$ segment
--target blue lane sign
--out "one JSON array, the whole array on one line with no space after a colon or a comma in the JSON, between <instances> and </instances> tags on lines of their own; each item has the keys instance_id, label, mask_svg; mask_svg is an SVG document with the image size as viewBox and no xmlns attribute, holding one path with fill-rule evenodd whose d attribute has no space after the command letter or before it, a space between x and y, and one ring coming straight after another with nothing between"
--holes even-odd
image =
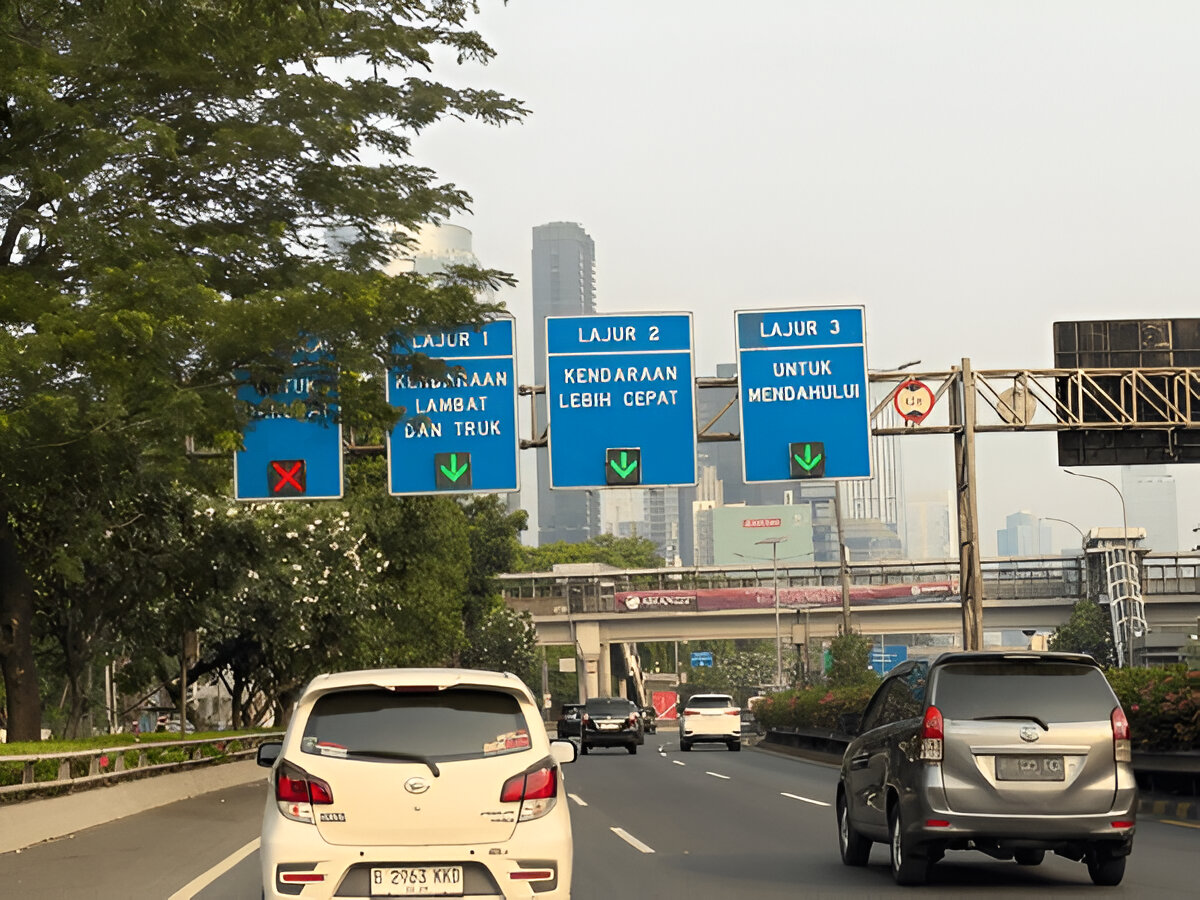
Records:
<instances>
[{"instance_id":1,"label":"blue lane sign","mask_svg":"<svg viewBox=\"0 0 1200 900\"><path fill-rule=\"evenodd\" d=\"M406 411L387 439L389 494L403 495L511 492L519 490L517 395L514 320L510 317L502 317L486 322L480 330L468 325L444 331L426 331L413 334L405 346L395 348L398 354L418 354L445 361L449 369L446 378L422 378L412 375L405 366L388 370L387 402Z\"/></svg>"},{"instance_id":2,"label":"blue lane sign","mask_svg":"<svg viewBox=\"0 0 1200 900\"><path fill-rule=\"evenodd\" d=\"M713 656L711 651L693 651L691 654L691 663L692 667L713 667Z\"/></svg>"},{"instance_id":3,"label":"blue lane sign","mask_svg":"<svg viewBox=\"0 0 1200 900\"><path fill-rule=\"evenodd\" d=\"M825 307L736 312L736 319L741 435L744 481L752 483L822 478L849 479L871 477L870 426L864 307Z\"/></svg>"},{"instance_id":4,"label":"blue lane sign","mask_svg":"<svg viewBox=\"0 0 1200 900\"><path fill-rule=\"evenodd\" d=\"M285 413L255 412L243 434L244 450L234 453L234 497L240 501L337 499L343 496L342 428L334 420L338 409L331 404L326 410L312 411L306 419L291 418ZM316 382L327 374L320 362L325 350L316 342L296 355L293 375L269 399L284 406L309 400ZM237 398L258 407L267 399L253 385L244 384L237 390Z\"/></svg>"},{"instance_id":5,"label":"blue lane sign","mask_svg":"<svg viewBox=\"0 0 1200 900\"><path fill-rule=\"evenodd\" d=\"M630 314L603 316L546 317L548 438L550 486L555 489L589 489L622 484L646 487L696 484L696 442L691 313Z\"/></svg>"}]
</instances>

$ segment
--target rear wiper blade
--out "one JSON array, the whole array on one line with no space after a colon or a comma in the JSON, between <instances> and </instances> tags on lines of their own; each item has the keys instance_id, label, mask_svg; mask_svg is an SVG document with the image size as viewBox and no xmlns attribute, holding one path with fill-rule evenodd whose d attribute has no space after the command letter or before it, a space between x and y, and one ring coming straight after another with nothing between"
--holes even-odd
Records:
<instances>
[{"instance_id":1,"label":"rear wiper blade","mask_svg":"<svg viewBox=\"0 0 1200 900\"><path fill-rule=\"evenodd\" d=\"M345 752L347 757L358 758L375 758L417 762L428 766L434 777L440 777L440 772L436 763L424 756L417 754L385 750L349 750Z\"/></svg>"},{"instance_id":2,"label":"rear wiper blade","mask_svg":"<svg viewBox=\"0 0 1200 900\"><path fill-rule=\"evenodd\" d=\"M973 721L1013 720L1027 720L1037 723L1045 732L1049 730L1048 724L1038 717L1030 715L1020 714L1010 714L1008 715L997 715L973 717Z\"/></svg>"}]
</instances>

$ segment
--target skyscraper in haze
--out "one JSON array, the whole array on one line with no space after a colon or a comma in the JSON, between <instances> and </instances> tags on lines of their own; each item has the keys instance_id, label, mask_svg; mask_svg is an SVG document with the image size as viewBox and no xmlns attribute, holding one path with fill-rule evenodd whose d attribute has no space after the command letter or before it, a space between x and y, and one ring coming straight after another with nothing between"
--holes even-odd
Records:
<instances>
[{"instance_id":1,"label":"skyscraper in haze","mask_svg":"<svg viewBox=\"0 0 1200 900\"><path fill-rule=\"evenodd\" d=\"M532 296L534 351L536 383L545 385L547 380L545 317L595 314L595 252L593 240L578 223L555 222L533 227L532 264ZM544 448L537 450L538 545L559 541L580 542L600 534L600 500L598 491L550 491L549 452ZM547 423L545 397L538 398L538 421L541 428Z\"/></svg>"},{"instance_id":2,"label":"skyscraper in haze","mask_svg":"<svg viewBox=\"0 0 1200 900\"><path fill-rule=\"evenodd\" d=\"M1146 537L1143 545L1154 551L1171 552L1180 550L1178 508L1176 482L1165 465L1141 465L1137 466L1123 466L1121 470L1121 484L1129 528L1146 528Z\"/></svg>"}]
</instances>

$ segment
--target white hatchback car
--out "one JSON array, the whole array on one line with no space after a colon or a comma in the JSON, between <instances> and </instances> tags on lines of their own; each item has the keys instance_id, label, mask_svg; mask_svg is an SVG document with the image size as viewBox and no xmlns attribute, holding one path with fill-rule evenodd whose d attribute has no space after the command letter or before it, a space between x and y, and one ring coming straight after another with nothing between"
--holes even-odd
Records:
<instances>
[{"instance_id":1,"label":"white hatchback car","mask_svg":"<svg viewBox=\"0 0 1200 900\"><path fill-rule=\"evenodd\" d=\"M264 898L374 898L420 896L488 898L569 898L571 889L573 841L560 764L574 761L577 750L571 741L549 741L533 694L515 675L460 669L383 669L320 675L305 688L282 742L263 744L257 762L272 769L263 822L260 852Z\"/></svg>"},{"instance_id":2,"label":"white hatchback car","mask_svg":"<svg viewBox=\"0 0 1200 900\"><path fill-rule=\"evenodd\" d=\"M690 751L693 744L703 742L724 742L730 751L741 751L741 711L729 694L696 694L687 700L678 719L680 750Z\"/></svg>"}]
</instances>

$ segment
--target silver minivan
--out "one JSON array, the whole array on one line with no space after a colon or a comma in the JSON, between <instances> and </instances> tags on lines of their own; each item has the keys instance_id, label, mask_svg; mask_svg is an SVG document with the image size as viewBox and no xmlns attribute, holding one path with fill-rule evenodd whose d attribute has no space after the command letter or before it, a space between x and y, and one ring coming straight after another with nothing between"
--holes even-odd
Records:
<instances>
[{"instance_id":1,"label":"silver minivan","mask_svg":"<svg viewBox=\"0 0 1200 900\"><path fill-rule=\"evenodd\" d=\"M1113 886L1121 881L1134 836L1137 799L1127 718L1102 672L1090 656L1063 653L956 652L941 655L932 663L911 660L890 671L860 716L844 716L843 729L854 736L843 757L836 799L840 851L846 865L865 866L873 841L890 845L892 874L898 884L922 884L947 850L976 850L1023 865L1041 864L1047 851L1085 863L1093 883Z\"/></svg>"}]
</instances>

